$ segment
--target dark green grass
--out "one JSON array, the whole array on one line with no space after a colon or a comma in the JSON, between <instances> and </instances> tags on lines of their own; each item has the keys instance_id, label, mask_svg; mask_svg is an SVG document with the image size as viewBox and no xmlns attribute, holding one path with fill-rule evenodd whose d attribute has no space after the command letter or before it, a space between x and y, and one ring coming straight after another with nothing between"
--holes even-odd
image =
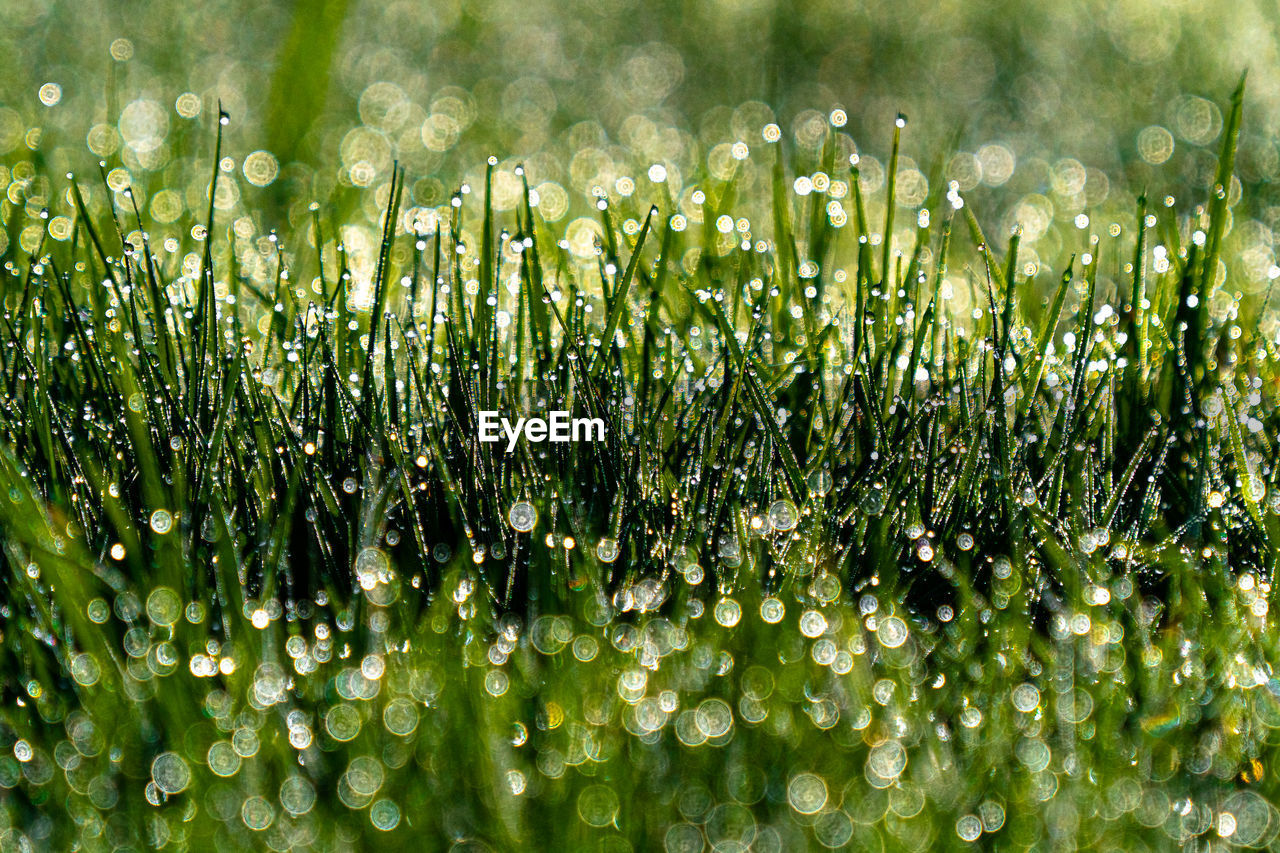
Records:
<instances>
[{"instance_id":1,"label":"dark green grass","mask_svg":"<svg viewBox=\"0 0 1280 853\"><path fill-rule=\"evenodd\" d=\"M1273 765L1280 703L1269 601L1280 536L1276 343L1262 333L1269 294L1240 286L1228 200L1243 92L1229 108L1214 190L1192 207L1137 203L1132 222L1091 237L1029 281L1012 241L987 242L982 219L939 179L910 244L892 243L893 181L879 222L869 223L856 169L837 162L834 131L818 163L793 162L775 145L770 199L739 200L736 181L704 180L703 227L682 227L665 200L601 203L598 255L583 264L539 217L530 191L511 214L494 212L489 178L419 233L405 233L402 174L391 181L371 278L363 282L326 211L269 245L252 275L210 193L207 217L160 250L129 200L94 181L49 178L71 231L45 237L45 212L7 202L1 409L4 555L0 796L1 843L46 849L369 848L724 849L963 847L979 826L989 847L1132 849L1270 843L1280 830ZM561 409L607 421L603 443L482 445L476 417L489 408L512 414ZM817 171L849 181L848 224L791 190L793 175ZM769 233L723 240L711 224L743 203L769 208ZM951 308L955 286L971 290L965 312Z\"/></svg>"}]
</instances>

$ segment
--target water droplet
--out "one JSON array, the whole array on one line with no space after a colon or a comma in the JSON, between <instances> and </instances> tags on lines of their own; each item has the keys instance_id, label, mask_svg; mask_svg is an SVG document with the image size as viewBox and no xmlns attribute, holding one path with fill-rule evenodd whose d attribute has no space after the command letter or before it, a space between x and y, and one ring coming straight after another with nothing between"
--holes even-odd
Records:
<instances>
[{"instance_id":1,"label":"water droplet","mask_svg":"<svg viewBox=\"0 0 1280 853\"><path fill-rule=\"evenodd\" d=\"M264 797L254 795L247 798L242 805L241 814L242 820L249 829L256 831L266 830L274 820L274 808Z\"/></svg>"},{"instance_id":2,"label":"water droplet","mask_svg":"<svg viewBox=\"0 0 1280 853\"><path fill-rule=\"evenodd\" d=\"M768 519L772 528L779 531L786 532L794 529L798 522L798 514L794 503L786 499L780 499L771 504L768 513Z\"/></svg>"},{"instance_id":3,"label":"water droplet","mask_svg":"<svg viewBox=\"0 0 1280 853\"><path fill-rule=\"evenodd\" d=\"M861 508L867 515L877 516L884 510L886 503L883 487L879 484L876 484L864 494L861 501Z\"/></svg>"},{"instance_id":4,"label":"water droplet","mask_svg":"<svg viewBox=\"0 0 1280 853\"><path fill-rule=\"evenodd\" d=\"M325 728L333 739L342 742L349 741L357 735L361 727L360 713L350 704L338 704L329 709L325 717Z\"/></svg>"},{"instance_id":5,"label":"water droplet","mask_svg":"<svg viewBox=\"0 0 1280 853\"><path fill-rule=\"evenodd\" d=\"M157 509L151 514L149 523L153 531L161 535L167 534L171 530L173 523L173 517L166 509Z\"/></svg>"},{"instance_id":6,"label":"water droplet","mask_svg":"<svg viewBox=\"0 0 1280 853\"><path fill-rule=\"evenodd\" d=\"M537 511L532 504L526 501L518 501L511 506L508 515L508 519L512 527L519 532L530 532L537 523Z\"/></svg>"},{"instance_id":7,"label":"water droplet","mask_svg":"<svg viewBox=\"0 0 1280 853\"><path fill-rule=\"evenodd\" d=\"M714 611L714 616L717 623L724 627L733 627L738 623L741 617L741 607L734 599L726 597L719 600L715 606Z\"/></svg>"},{"instance_id":8,"label":"water droplet","mask_svg":"<svg viewBox=\"0 0 1280 853\"><path fill-rule=\"evenodd\" d=\"M896 779L905 769L907 762L907 755L905 750L899 742L894 740L888 740L872 748L867 759L868 768L878 777L889 780Z\"/></svg>"},{"instance_id":9,"label":"water droplet","mask_svg":"<svg viewBox=\"0 0 1280 853\"><path fill-rule=\"evenodd\" d=\"M576 659L583 662L588 662L592 660L597 656L599 648L599 643L595 638L588 635L580 635L574 640L572 648L573 654Z\"/></svg>"},{"instance_id":10,"label":"water droplet","mask_svg":"<svg viewBox=\"0 0 1280 853\"><path fill-rule=\"evenodd\" d=\"M213 773L221 777L230 777L237 773L241 766L242 759L229 741L217 741L209 747L206 758L208 766Z\"/></svg>"},{"instance_id":11,"label":"water droplet","mask_svg":"<svg viewBox=\"0 0 1280 853\"><path fill-rule=\"evenodd\" d=\"M669 827L664 836L664 848L667 853L701 853L705 848L705 844L701 830L696 826L689 823L677 823Z\"/></svg>"},{"instance_id":12,"label":"water droplet","mask_svg":"<svg viewBox=\"0 0 1280 853\"><path fill-rule=\"evenodd\" d=\"M176 623L182 614L182 601L176 592L166 587L158 587L149 594L146 604L146 611L151 621L157 625L167 627Z\"/></svg>"},{"instance_id":13,"label":"water droplet","mask_svg":"<svg viewBox=\"0 0 1280 853\"><path fill-rule=\"evenodd\" d=\"M399 807L392 801L388 799L380 799L370 807L370 819L372 824L381 831L390 831L396 828L401 819L401 813Z\"/></svg>"},{"instance_id":14,"label":"water droplet","mask_svg":"<svg viewBox=\"0 0 1280 853\"><path fill-rule=\"evenodd\" d=\"M616 818L620 804L617 794L606 785L591 785L583 790L579 795L577 805L579 815L585 824L595 827L603 827L611 825Z\"/></svg>"},{"instance_id":15,"label":"water droplet","mask_svg":"<svg viewBox=\"0 0 1280 853\"><path fill-rule=\"evenodd\" d=\"M571 622L565 617L542 616L535 620L530 629L530 641L537 650L545 655L553 655L559 653L571 640L573 634Z\"/></svg>"},{"instance_id":16,"label":"water droplet","mask_svg":"<svg viewBox=\"0 0 1280 853\"><path fill-rule=\"evenodd\" d=\"M89 687L97 682L101 674L100 666L97 661L90 653L80 653L73 658L70 668L70 672L74 680L82 686Z\"/></svg>"},{"instance_id":17,"label":"water droplet","mask_svg":"<svg viewBox=\"0 0 1280 853\"><path fill-rule=\"evenodd\" d=\"M708 739L721 737L727 733L732 726L733 722L732 710L727 703L719 699L714 698L705 700L696 708L695 719L698 730Z\"/></svg>"},{"instance_id":18,"label":"water droplet","mask_svg":"<svg viewBox=\"0 0 1280 853\"><path fill-rule=\"evenodd\" d=\"M489 671L485 677L485 689L491 696L498 697L505 694L509 686L509 678L506 673L501 670L494 669Z\"/></svg>"},{"instance_id":19,"label":"water droplet","mask_svg":"<svg viewBox=\"0 0 1280 853\"><path fill-rule=\"evenodd\" d=\"M314 787L304 777L294 775L285 780L281 785L279 791L279 799L283 808L293 816L300 816L310 811L314 804L316 797Z\"/></svg>"},{"instance_id":20,"label":"water droplet","mask_svg":"<svg viewBox=\"0 0 1280 853\"><path fill-rule=\"evenodd\" d=\"M817 813L825 806L828 798L827 786L822 778L812 773L802 773L793 777L788 786L788 799L793 809L802 814L809 815Z\"/></svg>"},{"instance_id":21,"label":"water droplet","mask_svg":"<svg viewBox=\"0 0 1280 853\"><path fill-rule=\"evenodd\" d=\"M85 609L89 620L97 624L102 624L110 617L110 606L104 599L96 598L89 602Z\"/></svg>"},{"instance_id":22,"label":"water droplet","mask_svg":"<svg viewBox=\"0 0 1280 853\"><path fill-rule=\"evenodd\" d=\"M882 645L888 648L897 648L906 642L909 633L906 624L900 617L891 616L879 622L877 630L877 638Z\"/></svg>"},{"instance_id":23,"label":"water droplet","mask_svg":"<svg viewBox=\"0 0 1280 853\"><path fill-rule=\"evenodd\" d=\"M833 486L833 480L830 472L824 469L819 470L811 473L807 479L807 484L811 493L816 496L825 496L830 492Z\"/></svg>"},{"instance_id":24,"label":"water droplet","mask_svg":"<svg viewBox=\"0 0 1280 853\"><path fill-rule=\"evenodd\" d=\"M383 719L385 727L393 734L400 736L406 736L410 734L417 728L419 721L419 714L413 703L402 697L397 697L389 702L383 712Z\"/></svg>"},{"instance_id":25,"label":"water droplet","mask_svg":"<svg viewBox=\"0 0 1280 853\"><path fill-rule=\"evenodd\" d=\"M800 617L800 627L801 633L810 638L816 638L825 632L828 626L828 622L825 616L821 612L814 610L807 610Z\"/></svg>"},{"instance_id":26,"label":"water droplet","mask_svg":"<svg viewBox=\"0 0 1280 853\"><path fill-rule=\"evenodd\" d=\"M774 597L770 596L765 598L760 605L760 615L763 621L770 624L775 624L781 620L785 614L785 607L782 601Z\"/></svg>"},{"instance_id":27,"label":"water droplet","mask_svg":"<svg viewBox=\"0 0 1280 853\"><path fill-rule=\"evenodd\" d=\"M983 828L981 820L975 815L968 814L961 817L957 820L955 828L957 834L963 841L970 842L976 841L982 833Z\"/></svg>"},{"instance_id":28,"label":"water droplet","mask_svg":"<svg viewBox=\"0 0 1280 853\"><path fill-rule=\"evenodd\" d=\"M1030 683L1022 683L1013 689L1011 699L1016 709L1024 713L1030 713L1038 706L1040 698L1040 691L1036 686Z\"/></svg>"},{"instance_id":29,"label":"water droplet","mask_svg":"<svg viewBox=\"0 0 1280 853\"><path fill-rule=\"evenodd\" d=\"M366 591L372 590L378 583L390 580L390 562L386 553L378 548L366 547L359 552L356 558L354 568L356 578L362 589Z\"/></svg>"},{"instance_id":30,"label":"water droplet","mask_svg":"<svg viewBox=\"0 0 1280 853\"><path fill-rule=\"evenodd\" d=\"M158 789L166 794L176 794L186 789L191 781L191 772L183 758L174 752L163 752L152 761L151 772L152 778Z\"/></svg>"}]
</instances>

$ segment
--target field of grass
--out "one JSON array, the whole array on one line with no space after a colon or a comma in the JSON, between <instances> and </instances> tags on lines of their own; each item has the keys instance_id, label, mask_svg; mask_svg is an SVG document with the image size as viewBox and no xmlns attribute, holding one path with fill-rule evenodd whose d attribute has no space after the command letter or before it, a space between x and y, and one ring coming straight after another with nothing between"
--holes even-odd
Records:
<instances>
[{"instance_id":1,"label":"field of grass","mask_svg":"<svg viewBox=\"0 0 1280 853\"><path fill-rule=\"evenodd\" d=\"M1074 160L1044 166L1044 192L1006 200L972 173L1002 168L1001 152L914 151L906 120L855 146L844 109L717 140L690 170L638 159L596 193L570 199L539 163L492 158L435 200L419 175L352 160L324 204L263 195L289 163L226 145L227 117L197 101L162 168L45 152L31 134L0 166L3 327L0 331L0 512L5 580L0 589L0 850L819 850L1266 848L1280 839L1280 641L1268 610L1280 546L1280 375L1268 191L1253 150L1248 181L1236 177L1245 87L1221 103L1194 102L1211 126L1194 152L1208 179L1164 195L1158 153L1144 152L1147 186L1102 178ZM602 443L480 443L479 411L530 415L558 409L606 421ZM124 130L158 126L143 106Z\"/></svg>"}]
</instances>

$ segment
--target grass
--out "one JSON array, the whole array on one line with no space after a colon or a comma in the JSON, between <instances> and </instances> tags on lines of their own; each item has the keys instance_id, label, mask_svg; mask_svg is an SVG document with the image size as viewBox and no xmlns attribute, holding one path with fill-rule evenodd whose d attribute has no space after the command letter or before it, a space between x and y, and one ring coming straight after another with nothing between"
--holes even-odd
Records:
<instances>
[{"instance_id":1,"label":"grass","mask_svg":"<svg viewBox=\"0 0 1280 853\"><path fill-rule=\"evenodd\" d=\"M6 202L0 473L4 546L0 849L715 849L1125 849L1264 847L1276 841L1277 641L1268 608L1280 542L1279 361L1266 291L1245 284L1231 224L1252 201L1230 197L1244 83L1227 107L1215 186L1192 206L1137 200L1129 223L1068 229L1057 265L1028 276L1017 246L940 178L923 208L898 208L892 175L883 198L866 198L832 128L814 163L775 142L750 154L770 179L748 185L700 174L702 227L662 194L599 199L596 251L585 253L543 221L527 181L514 211L495 208L492 159L481 183L438 210L407 205L402 173L381 188L382 238L360 246L318 206L282 233L256 238L219 210L220 129L202 218L149 226L124 186L21 170L26 182ZM481 445L478 411L564 410L607 421L604 443ZM718 228L743 207L767 212L768 228ZM852 195L796 189L819 172ZM22 203L38 176L52 188L40 204ZM136 175L133 193L151 196L161 176Z\"/></svg>"}]
</instances>

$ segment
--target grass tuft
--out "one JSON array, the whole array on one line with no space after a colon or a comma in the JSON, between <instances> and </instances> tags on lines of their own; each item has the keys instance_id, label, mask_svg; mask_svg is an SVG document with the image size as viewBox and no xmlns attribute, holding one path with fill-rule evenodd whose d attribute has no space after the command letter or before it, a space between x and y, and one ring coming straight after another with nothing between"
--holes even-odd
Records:
<instances>
[{"instance_id":1,"label":"grass tuft","mask_svg":"<svg viewBox=\"0 0 1280 853\"><path fill-rule=\"evenodd\" d=\"M894 127L886 192L864 193L856 158L841 176L834 133L818 153L764 152L766 181L704 176L701 224L663 198L599 198L594 252L545 221L522 168L518 203L501 207L491 158L480 194L461 189L442 210L409 206L399 166L380 190L382 232L368 240L315 207L290 228L252 245L220 207L221 122L204 219L169 230L148 222L130 192L50 179L74 225L67 239L46 239L47 212L7 204L0 432L5 625L0 643L0 843L47 849L365 849L384 844L510 850L540 838L558 849L955 848L989 833L991 845L1158 848L1207 840L1262 848L1278 837L1272 734L1280 725L1277 645L1268 609L1280 541L1276 341L1263 331L1272 312L1231 235L1233 162L1242 120L1243 80L1232 98L1214 185L1198 206L1156 208L1137 196L1131 225L1092 226L1044 272L942 179L919 209L896 197L904 121ZM580 444L480 442L479 412L497 409L512 417L561 410L606 422L605 440ZM767 209L768 233L735 216L743 203Z\"/></svg>"}]
</instances>

